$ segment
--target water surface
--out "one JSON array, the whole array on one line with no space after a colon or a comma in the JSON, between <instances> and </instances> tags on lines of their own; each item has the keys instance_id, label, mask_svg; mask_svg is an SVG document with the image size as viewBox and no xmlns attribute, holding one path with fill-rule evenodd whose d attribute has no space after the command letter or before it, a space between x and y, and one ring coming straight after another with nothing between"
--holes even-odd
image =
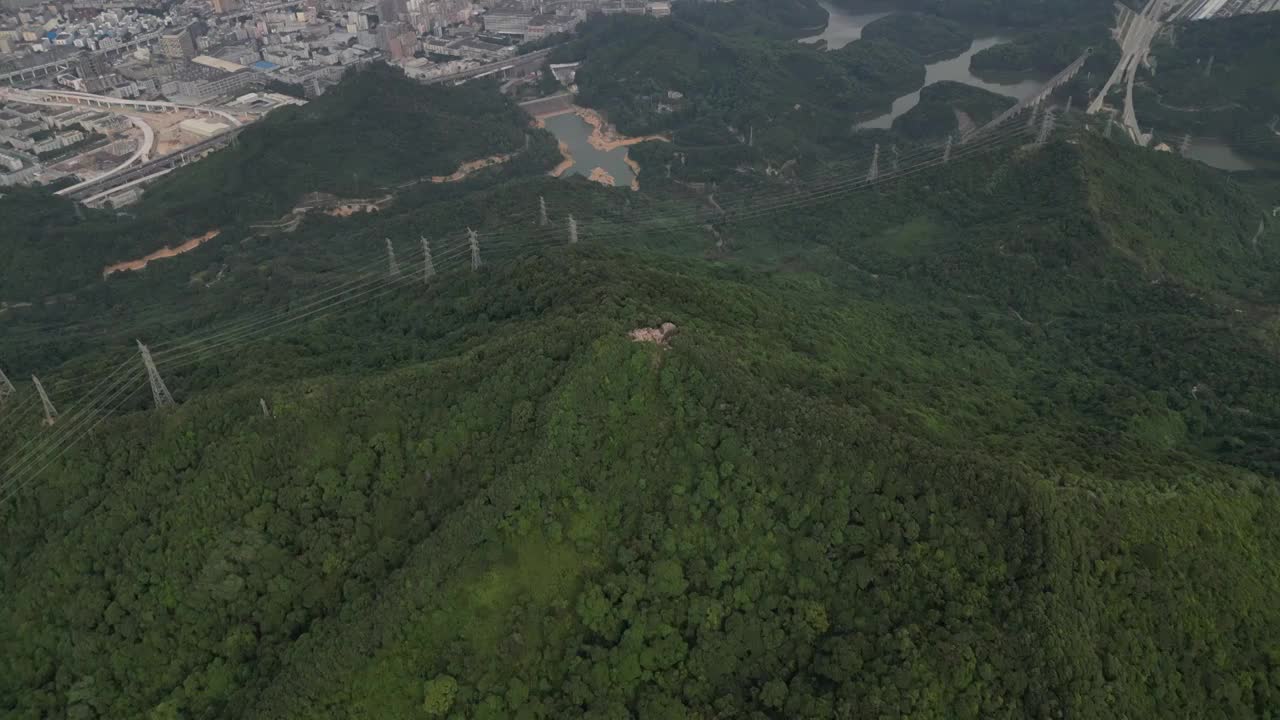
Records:
<instances>
[{"instance_id":1,"label":"water surface","mask_svg":"<svg viewBox=\"0 0 1280 720\"><path fill-rule=\"evenodd\" d=\"M1214 168L1230 172L1252 170L1258 167L1225 143L1216 139L1205 138L1196 140L1190 144L1186 152L1185 156L1199 161Z\"/></svg>"},{"instance_id":2,"label":"water surface","mask_svg":"<svg viewBox=\"0 0 1280 720\"><path fill-rule=\"evenodd\" d=\"M629 187L636 175L626 163L627 147L622 147L609 151L602 151L592 146L588 140L593 130L592 125L575 113L565 113L545 118L544 122L547 129L553 133L558 140L566 144L575 163L564 174L576 174L589 177L593 169L600 167L615 179L615 185L619 187Z\"/></svg>"},{"instance_id":3,"label":"water surface","mask_svg":"<svg viewBox=\"0 0 1280 720\"><path fill-rule=\"evenodd\" d=\"M828 25L821 34L801 39L800 42L812 44L825 39L828 49L839 49L852 42L861 38L864 27L874 21L889 14L890 10L881 8L868 2L866 10L855 12L840 8L822 0L818 4L829 12Z\"/></svg>"},{"instance_id":4,"label":"water surface","mask_svg":"<svg viewBox=\"0 0 1280 720\"><path fill-rule=\"evenodd\" d=\"M975 53L1009 40L999 36L989 36L975 39L967 51L953 58L926 65L925 86L944 80L959 82L1020 100L1030 97L1040 90L1049 77L1036 74L1012 78L1005 81L986 80L970 72L970 59ZM890 112L858 124L858 127L887 129L891 127L893 120L917 105L920 100L920 92L916 91L897 98L893 103Z\"/></svg>"}]
</instances>

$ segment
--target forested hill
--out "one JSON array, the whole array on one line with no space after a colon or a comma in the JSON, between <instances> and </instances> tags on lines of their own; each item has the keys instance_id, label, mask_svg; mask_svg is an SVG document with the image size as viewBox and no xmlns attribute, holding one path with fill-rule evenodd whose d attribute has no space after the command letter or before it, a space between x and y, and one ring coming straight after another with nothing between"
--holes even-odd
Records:
<instances>
[{"instance_id":1,"label":"forested hill","mask_svg":"<svg viewBox=\"0 0 1280 720\"><path fill-rule=\"evenodd\" d=\"M79 290L99 278L105 265L138 257L215 229L238 241L249 233L249 223L277 219L289 212L307 193L320 191L353 198L379 198L405 182L453 173L464 162L507 153L519 153L518 163L532 173L542 172L560 160L554 141L545 132L529 128L529 118L489 83L427 87L382 64L352 72L330 92L304 106L284 108L243 129L233 146L217 151L200 162L179 168L149 187L143 199L123 212L74 209L71 202L39 190L13 190L0 197L0 214L6 229L0 236L0 255L11 260L0 264L0 302L39 302L61 293Z\"/></svg>"},{"instance_id":2,"label":"forested hill","mask_svg":"<svg viewBox=\"0 0 1280 720\"><path fill-rule=\"evenodd\" d=\"M740 35L753 35L772 38L783 38L802 37L815 34L825 27L829 18L827 11L815 0L736 0L732 3L725 3L712 0L680 0L673 5L673 13L678 19L702 26L714 31Z\"/></svg>"},{"instance_id":3,"label":"forested hill","mask_svg":"<svg viewBox=\"0 0 1280 720\"><path fill-rule=\"evenodd\" d=\"M1262 209L1228 180L1171 156L1078 138L982 155L884 189L717 230L727 245L708 263L715 241L700 227L651 232L620 219L608 244L590 238L472 271L445 267L432 282L243 348L230 357L168 374L182 405L168 412L147 411L144 398L59 459L40 484L0 508L0 715L16 718L769 718L1096 718L1261 717L1280 705L1280 528L1280 421L1277 316L1280 240L1274 229L1250 242ZM628 332L670 321L679 329L661 345L631 340Z\"/></svg>"},{"instance_id":4,"label":"forested hill","mask_svg":"<svg viewBox=\"0 0 1280 720\"><path fill-rule=\"evenodd\" d=\"M800 154L836 153L847 156L868 142L850 131L851 119L887 111L893 99L920 87L925 79L924 61L916 51L886 41L860 40L832 52L796 42L726 34L676 17L668 18L625 16L601 17L585 22L576 40L557 50L556 61L584 61L577 73L580 103L603 110L624 134L637 135L674 131L677 147L718 149L730 169L746 150L747 135L754 132L753 152L781 163Z\"/></svg>"},{"instance_id":5,"label":"forested hill","mask_svg":"<svg viewBox=\"0 0 1280 720\"><path fill-rule=\"evenodd\" d=\"M1178 24L1176 42L1162 41L1153 48L1159 71L1150 76L1136 96L1139 115L1164 132L1220 137L1250 155L1280 159L1280 122L1280 75L1275 70L1280 59L1280 11Z\"/></svg>"}]
</instances>

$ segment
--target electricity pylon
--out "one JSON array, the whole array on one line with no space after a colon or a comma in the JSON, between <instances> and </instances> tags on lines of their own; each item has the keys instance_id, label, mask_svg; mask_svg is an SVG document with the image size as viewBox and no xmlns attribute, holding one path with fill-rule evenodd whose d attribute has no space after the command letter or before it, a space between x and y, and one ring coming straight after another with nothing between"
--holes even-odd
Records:
<instances>
[{"instance_id":1,"label":"electricity pylon","mask_svg":"<svg viewBox=\"0 0 1280 720\"><path fill-rule=\"evenodd\" d=\"M421 240L424 257L424 281L429 281L435 274L435 270L429 242L424 236L421 236Z\"/></svg>"},{"instance_id":2,"label":"electricity pylon","mask_svg":"<svg viewBox=\"0 0 1280 720\"><path fill-rule=\"evenodd\" d=\"M392 276L398 276L400 273L399 267L395 256L393 244L389 237L385 239L388 260L389 274Z\"/></svg>"},{"instance_id":3,"label":"electricity pylon","mask_svg":"<svg viewBox=\"0 0 1280 720\"><path fill-rule=\"evenodd\" d=\"M1037 145L1043 145L1048 139L1053 129L1054 123L1054 115L1051 108L1046 108L1043 116L1041 125L1036 142Z\"/></svg>"},{"instance_id":4,"label":"electricity pylon","mask_svg":"<svg viewBox=\"0 0 1280 720\"><path fill-rule=\"evenodd\" d=\"M473 271L481 269L482 264L479 241L477 232L468 227L469 240L471 255L471 263Z\"/></svg>"},{"instance_id":5,"label":"electricity pylon","mask_svg":"<svg viewBox=\"0 0 1280 720\"><path fill-rule=\"evenodd\" d=\"M37 376L32 375L32 381L42 402L45 417L44 422L45 425L53 425L58 415L58 414L45 389Z\"/></svg>"},{"instance_id":6,"label":"electricity pylon","mask_svg":"<svg viewBox=\"0 0 1280 720\"><path fill-rule=\"evenodd\" d=\"M569 244L575 244L578 242L578 227L576 219L572 215L568 215L568 222Z\"/></svg>"},{"instance_id":7,"label":"electricity pylon","mask_svg":"<svg viewBox=\"0 0 1280 720\"><path fill-rule=\"evenodd\" d=\"M879 175L879 170L878 163L880 151L880 147L877 143L874 148L873 155L867 175L867 182L873 182L877 180Z\"/></svg>"},{"instance_id":8,"label":"electricity pylon","mask_svg":"<svg viewBox=\"0 0 1280 720\"><path fill-rule=\"evenodd\" d=\"M549 221L547 211L547 206L544 197L539 196L539 226L547 226Z\"/></svg>"},{"instance_id":9,"label":"electricity pylon","mask_svg":"<svg viewBox=\"0 0 1280 720\"><path fill-rule=\"evenodd\" d=\"M946 143L944 148L943 159L944 164L949 162L951 156L952 148L952 136L948 135L946 139Z\"/></svg>"},{"instance_id":10,"label":"electricity pylon","mask_svg":"<svg viewBox=\"0 0 1280 720\"><path fill-rule=\"evenodd\" d=\"M9 396L17 393L15 388L4 373L2 369L0 369L0 407L2 407Z\"/></svg>"},{"instance_id":11,"label":"electricity pylon","mask_svg":"<svg viewBox=\"0 0 1280 720\"><path fill-rule=\"evenodd\" d=\"M174 406L176 403L160 375L148 348L138 340L137 344L145 367L153 395L155 406L160 409Z\"/></svg>"}]
</instances>

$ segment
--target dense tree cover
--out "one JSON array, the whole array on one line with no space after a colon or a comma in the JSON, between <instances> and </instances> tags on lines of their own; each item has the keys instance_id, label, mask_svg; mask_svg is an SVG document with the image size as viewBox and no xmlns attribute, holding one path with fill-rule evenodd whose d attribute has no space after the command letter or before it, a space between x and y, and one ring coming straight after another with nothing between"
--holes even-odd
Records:
<instances>
[{"instance_id":1,"label":"dense tree cover","mask_svg":"<svg viewBox=\"0 0 1280 720\"><path fill-rule=\"evenodd\" d=\"M973 39L972 33L959 23L928 15L913 13L892 13L870 23L863 28L862 37L869 40L882 40L913 51L930 61L959 55L969 48Z\"/></svg>"},{"instance_id":2,"label":"dense tree cover","mask_svg":"<svg viewBox=\"0 0 1280 720\"><path fill-rule=\"evenodd\" d=\"M1162 130L1222 137L1249 153L1280 158L1280 137L1275 134L1276 118L1280 116L1280 78L1275 71L1280 52L1280 13L1275 12L1178 24L1174 30L1176 40L1156 43L1154 50L1157 72L1145 80L1151 91L1137 94L1139 117Z\"/></svg>"},{"instance_id":3,"label":"dense tree cover","mask_svg":"<svg viewBox=\"0 0 1280 720\"><path fill-rule=\"evenodd\" d=\"M922 87L919 104L894 120L893 130L913 140L925 140L942 138L961 130L961 116L966 120L966 128L980 127L985 124L1016 103L1015 99L962 83L947 81L941 81Z\"/></svg>"},{"instance_id":4,"label":"dense tree cover","mask_svg":"<svg viewBox=\"0 0 1280 720\"><path fill-rule=\"evenodd\" d=\"M695 259L714 243L702 230L650 231L609 208L616 248L585 243L537 252L472 273L449 267L433 282L169 376L184 405L169 413L148 412L143 398L54 465L47 480L0 511L0 712L16 718L320 718L1039 717L1263 717L1280 703L1277 531L1280 413L1273 310L1280 297L1280 241L1248 242L1259 208L1231 182L1177 158L1081 138L954 163L927 176L796 212L719 229L730 245L717 264ZM476 199L495 223L559 184L529 182ZM409 207L366 219L368 232L402 237L429 219ZM671 320L681 327L668 349L629 341L627 330ZM237 279L254 303L272 282ZM22 443L35 423L0 441Z\"/></svg>"},{"instance_id":5,"label":"dense tree cover","mask_svg":"<svg viewBox=\"0 0 1280 720\"><path fill-rule=\"evenodd\" d=\"M376 65L353 73L327 94L305 106L282 109L243 130L235 146L215 152L201 162L179 168L151 187L140 202L119 212L81 208L39 189L7 189L0 201L0 253L15 260L0 264L0 302L41 302L61 292L78 291L99 276L106 264L135 258L217 228L237 240L247 234L250 222L281 217L308 192L324 191L347 197L377 197L397 190L398 185L421 178L452 173L461 163L499 153L518 152L516 161L485 174L488 178L541 173L561 159L550 134L530 128L527 115L485 83L456 87L424 86L385 65Z\"/></svg>"},{"instance_id":6,"label":"dense tree cover","mask_svg":"<svg viewBox=\"0 0 1280 720\"><path fill-rule=\"evenodd\" d=\"M724 3L711 0L678 0L673 7L673 13L678 18L718 32L783 39L811 35L825 27L829 18L827 11L815 0L741 0L731 3Z\"/></svg>"},{"instance_id":7,"label":"dense tree cover","mask_svg":"<svg viewBox=\"0 0 1280 720\"><path fill-rule=\"evenodd\" d=\"M1025 34L1012 41L998 44L975 53L970 60L970 67L975 73L1035 71L1045 73L1056 73L1076 59L1086 49L1104 50L1115 42L1109 36L1109 27L1102 23L1094 23L1041 30Z\"/></svg>"},{"instance_id":8,"label":"dense tree cover","mask_svg":"<svg viewBox=\"0 0 1280 720\"><path fill-rule=\"evenodd\" d=\"M966 23L1040 29L1065 24L1072 24L1088 20L1107 22L1114 16L1114 3L1109 0L900 0L895 6ZM831 0L835 4L857 10L864 4L864 0ZM1143 4L1135 0L1125 0L1125 4L1138 9Z\"/></svg>"},{"instance_id":9,"label":"dense tree cover","mask_svg":"<svg viewBox=\"0 0 1280 720\"><path fill-rule=\"evenodd\" d=\"M854 118L885 111L895 98L923 85L925 73L922 59L912 51L881 41L860 40L830 53L805 44L726 35L674 18L616 16L597 18L582 25L579 39L559 51L557 60L584 59L577 75L580 103L602 110L622 132L634 136L675 130L679 147L654 148L663 160L649 170L660 170L672 160L672 153L708 151L707 158L722 178L745 162L781 164L801 156L861 151L875 141L854 130ZM713 155L734 143L751 147ZM716 138L706 145L694 138Z\"/></svg>"},{"instance_id":10,"label":"dense tree cover","mask_svg":"<svg viewBox=\"0 0 1280 720\"><path fill-rule=\"evenodd\" d=\"M173 179L149 190L146 199L197 230L236 220L274 218L288 211L305 193L320 190L351 197L373 197L398 183L451 173L466 161L519 150L526 145L528 119L519 108L484 84L453 87L423 86L389 66L378 64L359 71L315 101L300 107L282 108L242 133L236 145L175 173Z\"/></svg>"}]
</instances>

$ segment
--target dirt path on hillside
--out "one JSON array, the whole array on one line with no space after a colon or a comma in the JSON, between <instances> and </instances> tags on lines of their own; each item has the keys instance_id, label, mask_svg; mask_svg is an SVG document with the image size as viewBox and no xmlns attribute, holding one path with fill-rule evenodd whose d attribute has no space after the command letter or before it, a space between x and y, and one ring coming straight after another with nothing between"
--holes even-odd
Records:
<instances>
[{"instance_id":1,"label":"dirt path on hillside","mask_svg":"<svg viewBox=\"0 0 1280 720\"><path fill-rule=\"evenodd\" d=\"M149 262L159 259L167 258L188 252L217 237L220 233L220 229L213 229L202 235L192 238L173 248L165 247L135 260L119 262L108 266L103 269L102 276L105 278L117 272L139 270L145 268Z\"/></svg>"}]
</instances>

